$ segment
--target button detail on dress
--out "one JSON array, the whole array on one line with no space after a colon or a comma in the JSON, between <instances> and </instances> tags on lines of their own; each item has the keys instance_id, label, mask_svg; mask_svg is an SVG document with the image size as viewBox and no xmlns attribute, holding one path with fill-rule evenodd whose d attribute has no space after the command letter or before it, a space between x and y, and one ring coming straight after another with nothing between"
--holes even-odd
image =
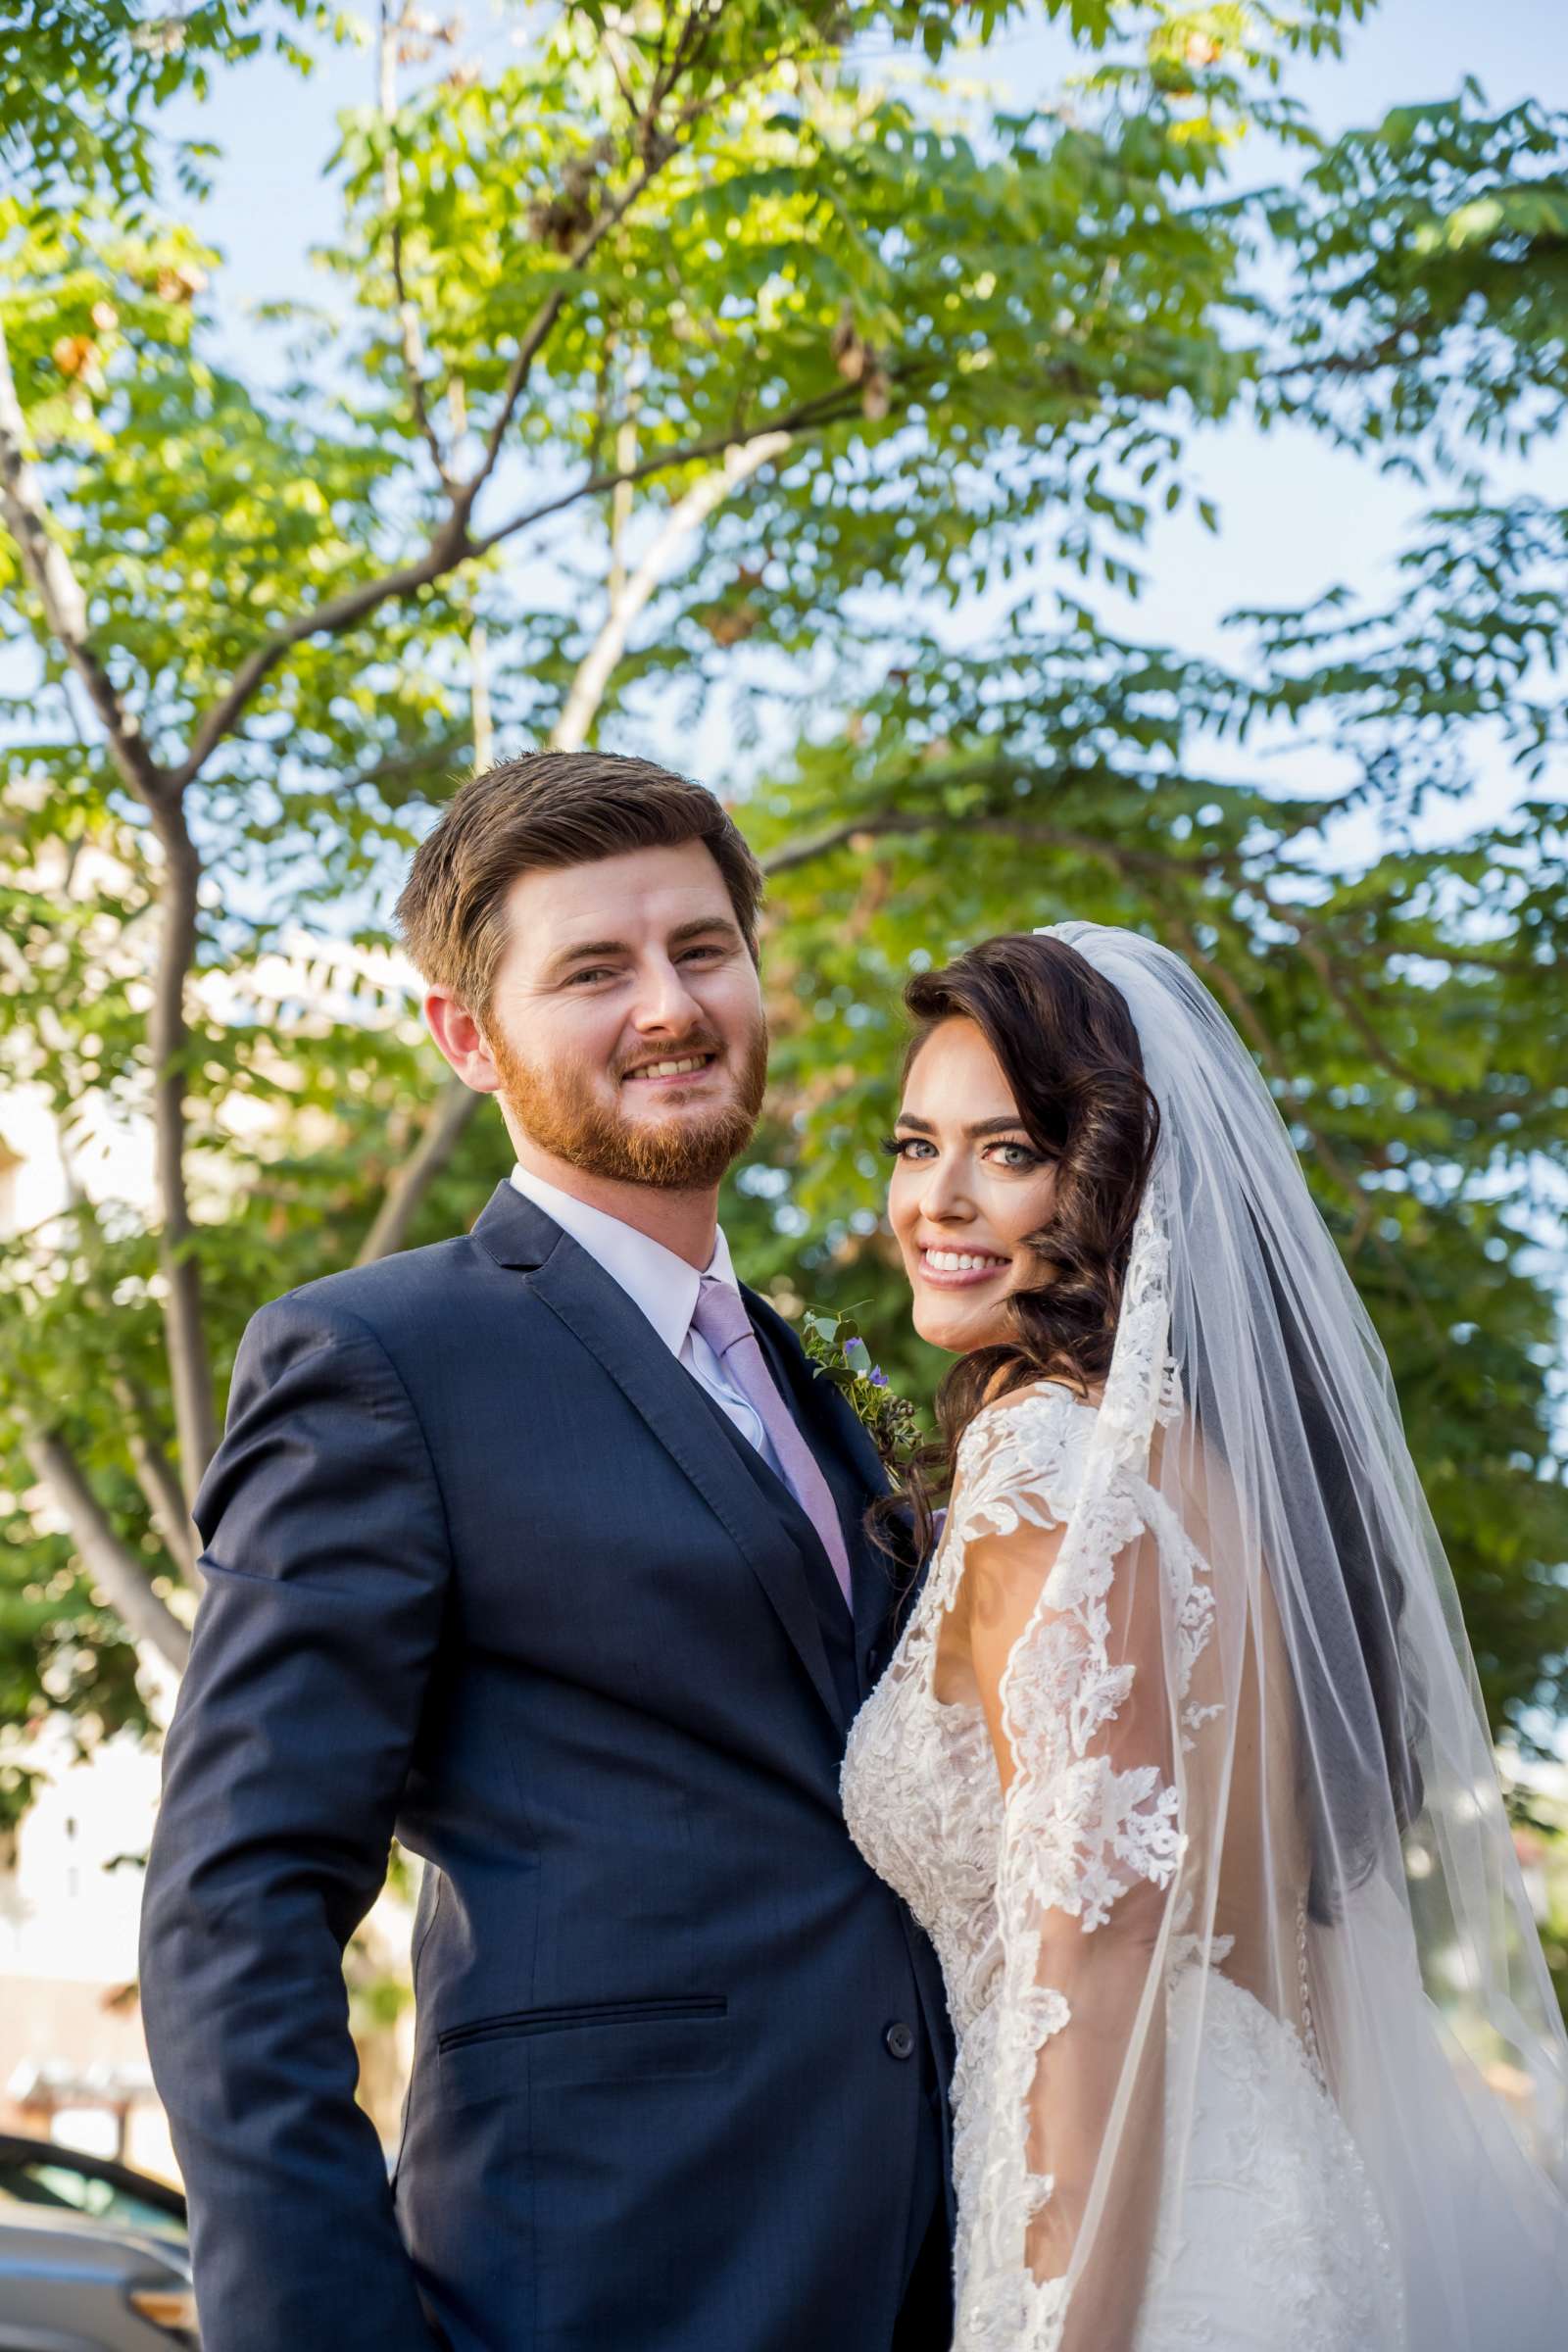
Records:
<instances>
[{"instance_id":1,"label":"button detail on dress","mask_svg":"<svg viewBox=\"0 0 1568 2352\"><path fill-rule=\"evenodd\" d=\"M891 2056L898 2060L907 2060L913 2055L916 2045L916 2038L913 2029L907 2024L901 2021L892 2024L887 2028L884 2036L885 2045Z\"/></svg>"}]
</instances>

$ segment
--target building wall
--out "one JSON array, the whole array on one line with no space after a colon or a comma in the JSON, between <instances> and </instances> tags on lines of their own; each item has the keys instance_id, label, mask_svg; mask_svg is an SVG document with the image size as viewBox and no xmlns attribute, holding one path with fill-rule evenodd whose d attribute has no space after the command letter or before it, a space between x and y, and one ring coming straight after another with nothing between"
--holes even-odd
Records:
<instances>
[{"instance_id":1,"label":"building wall","mask_svg":"<svg viewBox=\"0 0 1568 2352\"><path fill-rule=\"evenodd\" d=\"M34 2132L123 2159L172 2178L174 2170L168 2131L153 2090L136 1994L136 1946L142 1869L157 1804L157 1755L128 1738L108 1742L86 1761L77 1760L64 1726L44 1726L28 1741L28 1763L48 1776L17 1833L8 1867L0 1871L0 2128Z\"/></svg>"}]
</instances>

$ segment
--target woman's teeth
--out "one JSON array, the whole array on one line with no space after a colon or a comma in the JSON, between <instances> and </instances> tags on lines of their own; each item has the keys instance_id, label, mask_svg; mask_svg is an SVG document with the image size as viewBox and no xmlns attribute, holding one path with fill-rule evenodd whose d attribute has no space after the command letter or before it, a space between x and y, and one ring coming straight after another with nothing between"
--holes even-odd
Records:
<instances>
[{"instance_id":1,"label":"woman's teeth","mask_svg":"<svg viewBox=\"0 0 1568 2352\"><path fill-rule=\"evenodd\" d=\"M923 1250L922 1256L925 1264L935 1271L950 1272L993 1270L1004 1266L1007 1262L1006 1258L959 1251Z\"/></svg>"}]
</instances>

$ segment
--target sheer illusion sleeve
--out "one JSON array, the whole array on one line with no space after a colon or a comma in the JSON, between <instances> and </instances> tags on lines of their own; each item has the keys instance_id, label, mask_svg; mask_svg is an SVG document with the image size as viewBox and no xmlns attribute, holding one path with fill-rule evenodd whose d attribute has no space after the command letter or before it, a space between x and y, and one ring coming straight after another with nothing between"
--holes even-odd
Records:
<instances>
[{"instance_id":1,"label":"sheer illusion sleeve","mask_svg":"<svg viewBox=\"0 0 1568 2352\"><path fill-rule=\"evenodd\" d=\"M955 1508L964 1562L956 1619L992 1738L1004 1793L997 1879L1001 1970L986 2149L967 2255L963 2342L1006 2352L1124 2352L1134 2341L1159 2197L1165 2055L1164 1969L1183 1838L1182 1700L1203 1626L1206 1593L1180 1543L1165 1573L1149 1490L1096 1453L1093 1414L1061 1391L1039 1390L989 1407L976 1424ZM1080 1443L1064 1442L1064 1415Z\"/></svg>"}]
</instances>

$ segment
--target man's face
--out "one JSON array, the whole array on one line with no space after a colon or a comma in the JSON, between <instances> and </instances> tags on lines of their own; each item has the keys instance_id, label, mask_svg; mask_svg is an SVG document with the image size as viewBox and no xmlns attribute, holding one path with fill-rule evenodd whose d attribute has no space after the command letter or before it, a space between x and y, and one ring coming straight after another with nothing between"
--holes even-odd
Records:
<instances>
[{"instance_id":1,"label":"man's face","mask_svg":"<svg viewBox=\"0 0 1568 2352\"><path fill-rule=\"evenodd\" d=\"M716 863L703 843L638 850L570 868L524 873L507 894L509 937L481 1032L509 1124L539 1151L599 1178L657 1187L702 1190L716 1184L756 1128L766 1076L766 1034L759 979Z\"/></svg>"}]
</instances>

